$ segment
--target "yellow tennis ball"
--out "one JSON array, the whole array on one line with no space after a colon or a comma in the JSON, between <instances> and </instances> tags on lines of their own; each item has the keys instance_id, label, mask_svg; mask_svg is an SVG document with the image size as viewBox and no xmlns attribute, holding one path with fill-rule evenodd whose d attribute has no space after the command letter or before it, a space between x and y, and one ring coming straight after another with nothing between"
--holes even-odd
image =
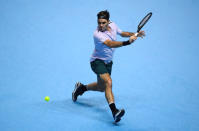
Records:
<instances>
[{"instance_id":1,"label":"yellow tennis ball","mask_svg":"<svg viewBox=\"0 0 199 131\"><path fill-rule=\"evenodd\" d=\"M49 95L48 97L47 95L45 98L45 102L46 100L48 102L50 99Z\"/></svg>"}]
</instances>

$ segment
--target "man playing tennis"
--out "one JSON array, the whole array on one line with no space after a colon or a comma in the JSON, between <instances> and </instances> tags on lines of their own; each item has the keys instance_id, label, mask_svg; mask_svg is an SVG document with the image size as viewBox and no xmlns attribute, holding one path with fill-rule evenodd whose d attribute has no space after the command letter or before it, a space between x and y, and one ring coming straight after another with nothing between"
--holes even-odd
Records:
<instances>
[{"instance_id":1,"label":"man playing tennis","mask_svg":"<svg viewBox=\"0 0 199 131\"><path fill-rule=\"evenodd\" d=\"M128 32L124 32L119 29L115 23L109 20L109 12L106 10L98 13L97 16L98 28L95 30L94 35L94 40L95 48L90 60L91 67L93 71L97 76L97 82L92 83L85 85L79 82L76 83L75 88L72 94L72 99L74 102L76 101L78 96L83 94L86 91L96 91L105 92L105 96L111 110L115 122L119 122L120 121L122 116L126 113L124 109L117 109L115 104L114 97L112 90L112 85L111 72L113 61L112 63L113 54L115 50L115 48L129 45L134 42L137 38L137 37L141 37L145 36L145 35L144 31L140 31L136 37L135 33ZM124 41L122 42L116 41L116 35L118 34L123 37L129 37L129 41Z\"/></svg>"}]
</instances>

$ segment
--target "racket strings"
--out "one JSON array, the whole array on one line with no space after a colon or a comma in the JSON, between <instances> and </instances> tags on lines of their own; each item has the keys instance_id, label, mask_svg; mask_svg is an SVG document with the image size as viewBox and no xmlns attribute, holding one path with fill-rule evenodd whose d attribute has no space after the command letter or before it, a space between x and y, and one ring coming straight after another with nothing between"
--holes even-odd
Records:
<instances>
[{"instance_id":1,"label":"racket strings","mask_svg":"<svg viewBox=\"0 0 199 131\"><path fill-rule=\"evenodd\" d=\"M141 28L145 25L152 15L151 11L150 13L145 16L140 23L139 23L137 32L139 32Z\"/></svg>"}]
</instances>

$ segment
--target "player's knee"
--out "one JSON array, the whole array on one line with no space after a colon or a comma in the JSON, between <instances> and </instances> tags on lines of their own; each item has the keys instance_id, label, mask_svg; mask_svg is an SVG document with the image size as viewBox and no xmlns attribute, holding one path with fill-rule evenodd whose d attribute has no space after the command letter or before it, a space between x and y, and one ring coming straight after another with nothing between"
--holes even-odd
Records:
<instances>
[{"instance_id":1,"label":"player's knee","mask_svg":"<svg viewBox=\"0 0 199 131\"><path fill-rule=\"evenodd\" d=\"M107 79L105 82L106 87L111 88L112 88L112 80L111 79Z\"/></svg>"}]
</instances>

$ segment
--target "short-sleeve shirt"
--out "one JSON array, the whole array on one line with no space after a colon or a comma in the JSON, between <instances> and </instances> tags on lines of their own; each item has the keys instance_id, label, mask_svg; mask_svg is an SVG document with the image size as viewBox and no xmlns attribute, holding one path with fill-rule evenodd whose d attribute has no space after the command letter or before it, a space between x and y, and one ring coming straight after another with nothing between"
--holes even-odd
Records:
<instances>
[{"instance_id":1,"label":"short-sleeve shirt","mask_svg":"<svg viewBox=\"0 0 199 131\"><path fill-rule=\"evenodd\" d=\"M115 50L115 48L111 48L104 44L105 41L107 40L116 41L117 38L116 37L118 33L120 35L122 32L117 26L115 23L111 22L110 21L109 26L111 29L111 31L106 31L102 32L97 29L95 30L93 38L94 38L94 40L95 48L91 57L90 62L94 61L96 59L100 59L104 61L106 63L108 63L112 61L114 52Z\"/></svg>"}]
</instances>

